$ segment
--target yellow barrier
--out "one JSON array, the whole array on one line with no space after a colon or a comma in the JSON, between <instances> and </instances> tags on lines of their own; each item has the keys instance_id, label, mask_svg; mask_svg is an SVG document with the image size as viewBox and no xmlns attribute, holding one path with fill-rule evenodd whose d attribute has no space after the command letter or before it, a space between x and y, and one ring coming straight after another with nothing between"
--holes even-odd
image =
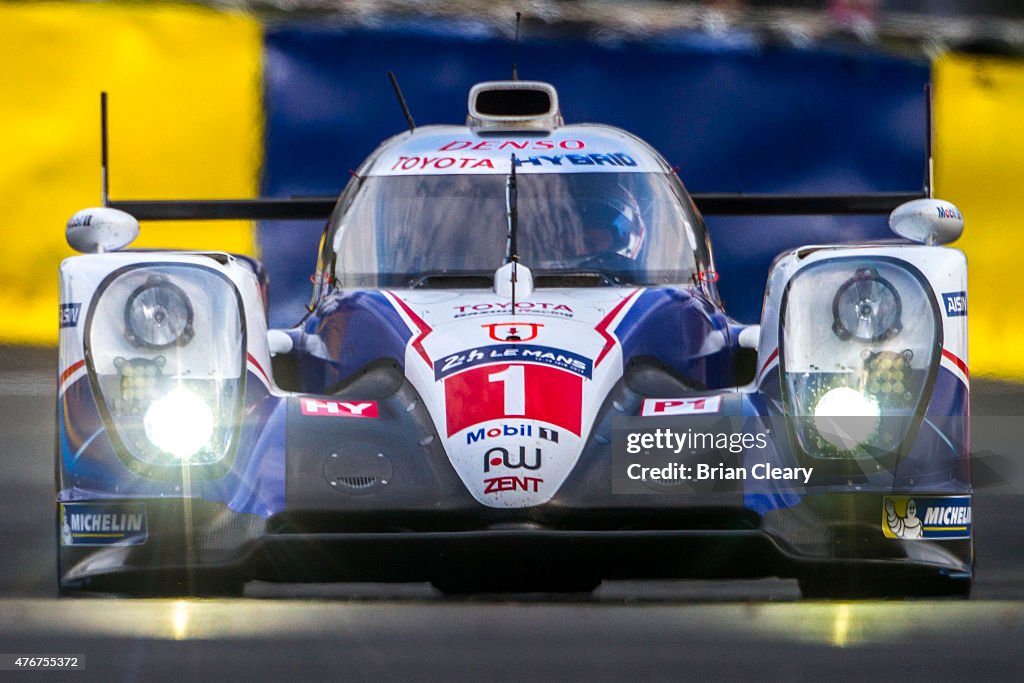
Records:
<instances>
[{"instance_id":1,"label":"yellow barrier","mask_svg":"<svg viewBox=\"0 0 1024 683\"><path fill-rule=\"evenodd\" d=\"M972 374L1024 380L1024 306L1017 301L1024 289L1024 227L1019 215L1024 171L1024 61L950 54L937 59L932 69L935 86L935 160L936 196L954 202L965 216L964 236L954 245L966 252L969 263L969 287L970 365Z\"/></svg>"},{"instance_id":2,"label":"yellow barrier","mask_svg":"<svg viewBox=\"0 0 1024 683\"><path fill-rule=\"evenodd\" d=\"M0 251L0 343L55 344L57 336L57 266L71 252L64 239L64 223L76 210L100 203L100 153L99 92L109 91L111 197L121 199L250 197L258 193L258 174L262 156L261 56L262 34L259 24L249 17L186 6L58 3L0 4L0 232L5 246ZM255 254L255 236L251 222L145 223L137 247L203 247Z\"/></svg>"}]
</instances>

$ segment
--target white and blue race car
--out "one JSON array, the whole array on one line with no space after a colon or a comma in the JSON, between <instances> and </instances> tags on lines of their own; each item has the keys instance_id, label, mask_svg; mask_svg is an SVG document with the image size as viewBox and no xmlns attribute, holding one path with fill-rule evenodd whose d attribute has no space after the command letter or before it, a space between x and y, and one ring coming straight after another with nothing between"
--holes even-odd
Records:
<instances>
[{"instance_id":1,"label":"white and blue race car","mask_svg":"<svg viewBox=\"0 0 1024 683\"><path fill-rule=\"evenodd\" d=\"M68 241L81 253L62 263L56 505L60 590L141 594L239 593L247 581L429 581L446 590L589 590L606 578L795 576L806 596L968 594L973 564L968 425L966 262L961 251L940 246L959 237L964 221L954 205L925 195L795 196L689 195L672 168L643 141L615 127L564 124L553 86L535 81L478 83L470 92L467 125L416 127L385 142L362 164L337 200L115 201L77 213L67 224ZM318 217L327 217L310 311L291 329L268 329L265 272L250 258L220 252L130 250L140 219ZM701 210L710 213L887 213L898 238L887 242L806 246L780 255L770 269L760 326L730 320L717 294L714 262Z\"/></svg>"}]
</instances>

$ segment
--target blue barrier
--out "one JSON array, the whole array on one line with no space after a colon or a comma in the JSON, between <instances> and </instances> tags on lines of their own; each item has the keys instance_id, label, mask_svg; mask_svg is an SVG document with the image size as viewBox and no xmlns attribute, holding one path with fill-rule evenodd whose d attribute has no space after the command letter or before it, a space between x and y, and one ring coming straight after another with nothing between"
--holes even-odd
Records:
<instances>
[{"instance_id":1,"label":"blue barrier","mask_svg":"<svg viewBox=\"0 0 1024 683\"><path fill-rule=\"evenodd\" d=\"M557 87L566 121L597 121L620 126L648 140L672 162L691 191L806 192L916 191L921 187L924 165L925 111L923 89L931 74L927 63L861 52L759 48L744 42L722 43L683 36L646 43L630 42L603 45L581 40L523 41L516 56L521 78L550 81ZM407 128L385 74L395 71L418 125L464 121L468 89L476 81L509 78L514 50L508 41L477 25L446 26L424 22L370 31L291 24L267 28L264 48L266 129L263 193L269 196L334 194L344 186L352 170L384 139ZM757 321L768 267L775 254L799 244L888 237L885 217L709 218L722 295L733 318ZM260 228L263 259L271 276L272 325L294 324L307 302L322 224L264 223Z\"/></svg>"}]
</instances>

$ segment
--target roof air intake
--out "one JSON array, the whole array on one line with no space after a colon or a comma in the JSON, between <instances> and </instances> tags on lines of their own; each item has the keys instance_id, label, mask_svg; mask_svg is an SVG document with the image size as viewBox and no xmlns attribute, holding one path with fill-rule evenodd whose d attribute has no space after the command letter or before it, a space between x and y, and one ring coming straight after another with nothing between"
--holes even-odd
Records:
<instances>
[{"instance_id":1,"label":"roof air intake","mask_svg":"<svg viewBox=\"0 0 1024 683\"><path fill-rule=\"evenodd\" d=\"M494 81L476 84L471 90L469 96L469 114L466 125L478 129L503 130L550 130L562 124L562 118L559 110L557 93L554 87L547 83L532 81Z\"/></svg>"}]
</instances>

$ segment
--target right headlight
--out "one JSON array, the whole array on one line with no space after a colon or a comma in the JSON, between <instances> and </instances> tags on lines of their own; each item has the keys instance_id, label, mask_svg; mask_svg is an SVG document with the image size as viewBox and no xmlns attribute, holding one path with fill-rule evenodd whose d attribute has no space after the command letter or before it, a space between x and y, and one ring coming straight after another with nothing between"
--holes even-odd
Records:
<instances>
[{"instance_id":1,"label":"right headlight","mask_svg":"<svg viewBox=\"0 0 1024 683\"><path fill-rule=\"evenodd\" d=\"M178 476L185 465L201 476L217 476L227 470L237 433L244 386L245 354L245 331L238 291L227 277L212 269L193 264L155 263L132 266L113 272L100 286L85 325L87 359L102 413L128 467L142 475L159 478Z\"/></svg>"},{"instance_id":2,"label":"right headlight","mask_svg":"<svg viewBox=\"0 0 1024 683\"><path fill-rule=\"evenodd\" d=\"M889 257L843 257L816 262L800 270L789 282L784 298L780 334L780 358L784 394L793 436L800 450L813 458L851 462L866 459L883 462L896 456L917 423L933 378L942 343L939 313L924 276L911 264Z\"/></svg>"}]
</instances>

